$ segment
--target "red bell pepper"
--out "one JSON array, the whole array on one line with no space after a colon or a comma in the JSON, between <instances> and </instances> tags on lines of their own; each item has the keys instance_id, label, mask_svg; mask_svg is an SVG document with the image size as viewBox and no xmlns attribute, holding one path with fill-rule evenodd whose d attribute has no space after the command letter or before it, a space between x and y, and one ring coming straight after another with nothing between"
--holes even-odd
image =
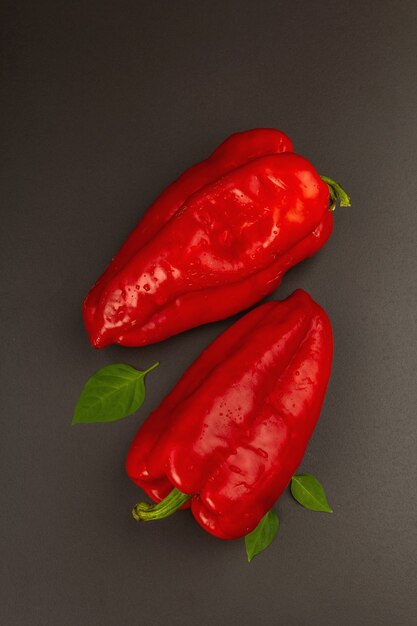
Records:
<instances>
[{"instance_id":1,"label":"red bell pepper","mask_svg":"<svg viewBox=\"0 0 417 626\"><path fill-rule=\"evenodd\" d=\"M278 130L258 129L232 135L206 160L188 170L163 192L149 209L108 267L90 291L83 304L83 315L92 345L98 348L114 343L130 346L141 346L156 342L195 326L228 317L252 305L277 288L287 269L320 249L331 234L334 220L328 208L334 208L336 199L346 205L349 199L337 183L319 175L307 160L293 153L290 139Z\"/></svg>"},{"instance_id":2,"label":"red bell pepper","mask_svg":"<svg viewBox=\"0 0 417 626\"><path fill-rule=\"evenodd\" d=\"M136 520L150 520L165 517L181 507L191 506L192 513L200 525L215 536L225 539L239 538L252 531L284 490L301 461L310 437L318 419L330 374L333 346L331 326L326 313L301 289L284 301L270 301L249 312L216 339L185 373L176 386L141 426L129 450L126 465L128 476L159 504L139 503L132 512Z\"/></svg>"}]
</instances>

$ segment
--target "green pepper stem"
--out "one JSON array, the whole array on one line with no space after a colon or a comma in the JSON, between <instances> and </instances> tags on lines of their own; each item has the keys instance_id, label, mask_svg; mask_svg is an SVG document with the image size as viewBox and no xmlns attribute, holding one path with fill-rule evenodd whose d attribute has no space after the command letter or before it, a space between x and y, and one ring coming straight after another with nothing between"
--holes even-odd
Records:
<instances>
[{"instance_id":1,"label":"green pepper stem","mask_svg":"<svg viewBox=\"0 0 417 626\"><path fill-rule=\"evenodd\" d=\"M146 502L141 502L135 505L132 511L132 514L136 521L149 521L162 519L173 514L191 498L191 496L182 492L175 488L160 502L155 504L151 504Z\"/></svg>"},{"instance_id":2,"label":"green pepper stem","mask_svg":"<svg viewBox=\"0 0 417 626\"><path fill-rule=\"evenodd\" d=\"M349 196L340 184L326 176L321 176L322 180L328 185L330 194L330 203L329 210L334 211L338 202L343 207L351 206L351 201Z\"/></svg>"}]
</instances>

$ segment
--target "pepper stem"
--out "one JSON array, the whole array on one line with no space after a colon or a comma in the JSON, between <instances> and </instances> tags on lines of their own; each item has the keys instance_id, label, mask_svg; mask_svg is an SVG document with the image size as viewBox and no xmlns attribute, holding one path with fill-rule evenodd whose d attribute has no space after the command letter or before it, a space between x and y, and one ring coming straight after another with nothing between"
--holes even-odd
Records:
<instances>
[{"instance_id":1,"label":"pepper stem","mask_svg":"<svg viewBox=\"0 0 417 626\"><path fill-rule=\"evenodd\" d=\"M162 500L154 505L146 502L141 502L135 505L132 511L132 514L136 521L149 521L162 519L173 514L191 498L191 496L182 492L175 488Z\"/></svg>"},{"instance_id":2,"label":"pepper stem","mask_svg":"<svg viewBox=\"0 0 417 626\"><path fill-rule=\"evenodd\" d=\"M351 206L351 201L349 196L339 183L331 179L326 176L321 176L322 180L328 185L330 194L330 198L331 202L328 210L334 211L338 202L343 207Z\"/></svg>"}]
</instances>

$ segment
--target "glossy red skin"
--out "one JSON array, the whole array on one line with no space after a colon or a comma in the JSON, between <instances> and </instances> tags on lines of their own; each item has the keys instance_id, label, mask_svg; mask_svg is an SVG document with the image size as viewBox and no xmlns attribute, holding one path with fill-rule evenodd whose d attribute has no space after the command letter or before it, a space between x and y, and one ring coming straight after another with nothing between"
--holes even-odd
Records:
<instances>
[{"instance_id":1,"label":"glossy red skin","mask_svg":"<svg viewBox=\"0 0 417 626\"><path fill-rule=\"evenodd\" d=\"M282 132L271 129L258 129L233 135L216 150L210 158L191 168L161 194L144 216L104 273L90 291L83 304L83 315L92 345L99 348L114 343L130 346L140 346L157 342L190 328L230 316L252 305L277 288L287 269L317 251L330 236L333 225L332 214L328 211L329 189L308 161L292 152L292 143Z\"/></svg>"},{"instance_id":2,"label":"glossy red skin","mask_svg":"<svg viewBox=\"0 0 417 626\"><path fill-rule=\"evenodd\" d=\"M216 339L185 373L176 386L140 428L130 448L126 463L127 474L154 500L159 502L175 487L192 497L190 502L193 515L201 526L213 535L225 539L239 538L252 531L285 489L301 461L319 416L330 374L333 348L331 325L325 312L303 290L297 290L287 300L267 302L248 313Z\"/></svg>"}]
</instances>

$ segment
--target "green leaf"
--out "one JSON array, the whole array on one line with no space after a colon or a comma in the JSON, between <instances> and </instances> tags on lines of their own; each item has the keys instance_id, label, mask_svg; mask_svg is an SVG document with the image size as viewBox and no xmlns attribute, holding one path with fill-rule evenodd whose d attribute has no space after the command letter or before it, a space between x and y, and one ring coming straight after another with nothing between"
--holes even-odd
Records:
<instances>
[{"instance_id":1,"label":"green leaf","mask_svg":"<svg viewBox=\"0 0 417 626\"><path fill-rule=\"evenodd\" d=\"M141 406L145 398L145 391L144 376L160 364L156 363L145 371L140 371L126 364L117 364L105 366L89 378L81 393L73 415L72 424L80 423L107 422L115 421L131 415Z\"/></svg>"},{"instance_id":2,"label":"green leaf","mask_svg":"<svg viewBox=\"0 0 417 626\"><path fill-rule=\"evenodd\" d=\"M272 510L266 513L257 526L252 532L245 536L245 542L247 557L249 562L257 555L268 547L276 537L279 527L279 519L275 512Z\"/></svg>"},{"instance_id":3,"label":"green leaf","mask_svg":"<svg viewBox=\"0 0 417 626\"><path fill-rule=\"evenodd\" d=\"M297 475L293 475L291 482L291 492L294 498L303 506L311 510L331 513L333 512L329 505L322 485L314 476L308 473Z\"/></svg>"}]
</instances>

